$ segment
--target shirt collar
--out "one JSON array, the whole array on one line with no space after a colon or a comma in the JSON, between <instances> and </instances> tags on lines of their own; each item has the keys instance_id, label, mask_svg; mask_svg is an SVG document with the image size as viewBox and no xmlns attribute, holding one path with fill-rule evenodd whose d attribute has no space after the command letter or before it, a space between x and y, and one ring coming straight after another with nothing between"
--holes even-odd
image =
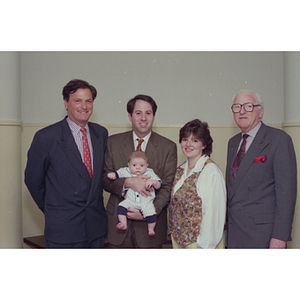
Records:
<instances>
[{"instance_id":1,"label":"shirt collar","mask_svg":"<svg viewBox=\"0 0 300 300\"><path fill-rule=\"evenodd\" d=\"M253 138L255 137L261 126L261 120L255 127L248 132L246 133ZM242 134L243 136L243 133Z\"/></svg>"},{"instance_id":2,"label":"shirt collar","mask_svg":"<svg viewBox=\"0 0 300 300\"><path fill-rule=\"evenodd\" d=\"M152 132L151 130L150 133L146 135L146 136L141 139L143 139L145 144L147 144ZM133 140L136 141L138 139L140 139L133 130Z\"/></svg>"},{"instance_id":3,"label":"shirt collar","mask_svg":"<svg viewBox=\"0 0 300 300\"><path fill-rule=\"evenodd\" d=\"M208 158L209 160L209 156L205 155L204 155L202 156L201 156L199 160L197 162L194 167L191 171L189 175L193 173L195 173L199 172L203 169L204 165L207 160ZM180 166L180 167L186 171L188 167L188 161L187 161Z\"/></svg>"},{"instance_id":4,"label":"shirt collar","mask_svg":"<svg viewBox=\"0 0 300 300\"><path fill-rule=\"evenodd\" d=\"M68 117L67 118L67 122L73 134L79 134L80 130L82 127L80 126L74 122ZM86 131L87 133L89 132L89 128L87 123L84 127L85 129L86 127Z\"/></svg>"}]
</instances>

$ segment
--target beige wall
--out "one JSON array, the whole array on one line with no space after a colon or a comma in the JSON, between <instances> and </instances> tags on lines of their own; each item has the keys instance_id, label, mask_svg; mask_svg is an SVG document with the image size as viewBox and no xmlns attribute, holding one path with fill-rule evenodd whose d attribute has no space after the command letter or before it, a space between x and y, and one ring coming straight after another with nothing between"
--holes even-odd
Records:
<instances>
[{"instance_id":1,"label":"beige wall","mask_svg":"<svg viewBox=\"0 0 300 300\"><path fill-rule=\"evenodd\" d=\"M21 166L21 155L20 151L21 147L21 122L0 122L0 156L1 160L0 173L0 248L18 248L22 246L22 234L21 230L22 226L22 202L21 187L22 183L19 175L22 171Z\"/></svg>"},{"instance_id":2,"label":"beige wall","mask_svg":"<svg viewBox=\"0 0 300 300\"><path fill-rule=\"evenodd\" d=\"M192 119L197 118L206 121L212 126L229 125L234 123L230 109L232 96L239 89L251 89L259 92L266 101L264 118L266 123L281 124L284 118L283 57L283 52L21 52L22 112L22 122L27 123L54 123L65 115L61 93L63 87L70 79L79 78L87 80L97 88L98 94L95 104L92 120L104 124L112 124L125 125L129 124L126 112L126 104L129 99L140 93L144 93L152 96L158 104L158 111L155 122L157 126L171 125L180 126Z\"/></svg>"},{"instance_id":3,"label":"beige wall","mask_svg":"<svg viewBox=\"0 0 300 300\"><path fill-rule=\"evenodd\" d=\"M288 247L291 248L295 248L300 249L300 207L299 198L300 194L299 190L300 178L299 174L300 168L300 122L296 122L292 123L283 123L283 129L292 137L296 153L297 160L298 180L298 185L297 183L298 189L296 207L295 211L294 220L292 227L292 241L288 243Z\"/></svg>"}]
</instances>

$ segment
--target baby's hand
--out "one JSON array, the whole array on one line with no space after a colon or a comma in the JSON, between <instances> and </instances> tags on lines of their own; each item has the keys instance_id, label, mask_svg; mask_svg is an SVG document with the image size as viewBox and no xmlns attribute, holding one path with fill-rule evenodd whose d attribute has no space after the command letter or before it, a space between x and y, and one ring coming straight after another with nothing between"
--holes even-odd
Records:
<instances>
[{"instance_id":1,"label":"baby's hand","mask_svg":"<svg viewBox=\"0 0 300 300\"><path fill-rule=\"evenodd\" d=\"M153 188L157 190L160 189L161 186L161 182L157 180L151 179L149 181L148 179L145 183L146 188L148 189L152 188L153 190Z\"/></svg>"},{"instance_id":2,"label":"baby's hand","mask_svg":"<svg viewBox=\"0 0 300 300\"><path fill-rule=\"evenodd\" d=\"M116 179L116 174L113 172L109 173L108 172L107 176L109 179L114 180Z\"/></svg>"},{"instance_id":3,"label":"baby's hand","mask_svg":"<svg viewBox=\"0 0 300 300\"><path fill-rule=\"evenodd\" d=\"M151 188L154 182L154 180L147 180L145 183L146 188L149 189Z\"/></svg>"}]
</instances>

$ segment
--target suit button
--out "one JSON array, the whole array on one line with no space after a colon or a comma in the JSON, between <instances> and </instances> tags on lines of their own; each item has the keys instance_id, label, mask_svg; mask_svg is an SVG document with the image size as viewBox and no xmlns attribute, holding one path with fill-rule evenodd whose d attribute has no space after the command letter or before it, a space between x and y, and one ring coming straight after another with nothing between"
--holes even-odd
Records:
<instances>
[{"instance_id":1,"label":"suit button","mask_svg":"<svg viewBox=\"0 0 300 300\"><path fill-rule=\"evenodd\" d=\"M248 187L248 191L252 190L250 189L252 188Z\"/></svg>"},{"instance_id":2,"label":"suit button","mask_svg":"<svg viewBox=\"0 0 300 300\"><path fill-rule=\"evenodd\" d=\"M241 210L245 209L243 208L245 207L241 207Z\"/></svg>"}]
</instances>

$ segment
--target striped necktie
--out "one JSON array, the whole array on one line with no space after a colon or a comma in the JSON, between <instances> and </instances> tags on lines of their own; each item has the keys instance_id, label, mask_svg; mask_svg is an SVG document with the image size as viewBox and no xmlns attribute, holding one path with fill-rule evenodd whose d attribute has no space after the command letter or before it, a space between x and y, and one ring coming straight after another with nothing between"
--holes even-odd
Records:
<instances>
[{"instance_id":1,"label":"striped necktie","mask_svg":"<svg viewBox=\"0 0 300 300\"><path fill-rule=\"evenodd\" d=\"M145 141L142 139L136 139L138 140L138 144L136 150L138 151L142 151L141 144Z\"/></svg>"}]
</instances>

